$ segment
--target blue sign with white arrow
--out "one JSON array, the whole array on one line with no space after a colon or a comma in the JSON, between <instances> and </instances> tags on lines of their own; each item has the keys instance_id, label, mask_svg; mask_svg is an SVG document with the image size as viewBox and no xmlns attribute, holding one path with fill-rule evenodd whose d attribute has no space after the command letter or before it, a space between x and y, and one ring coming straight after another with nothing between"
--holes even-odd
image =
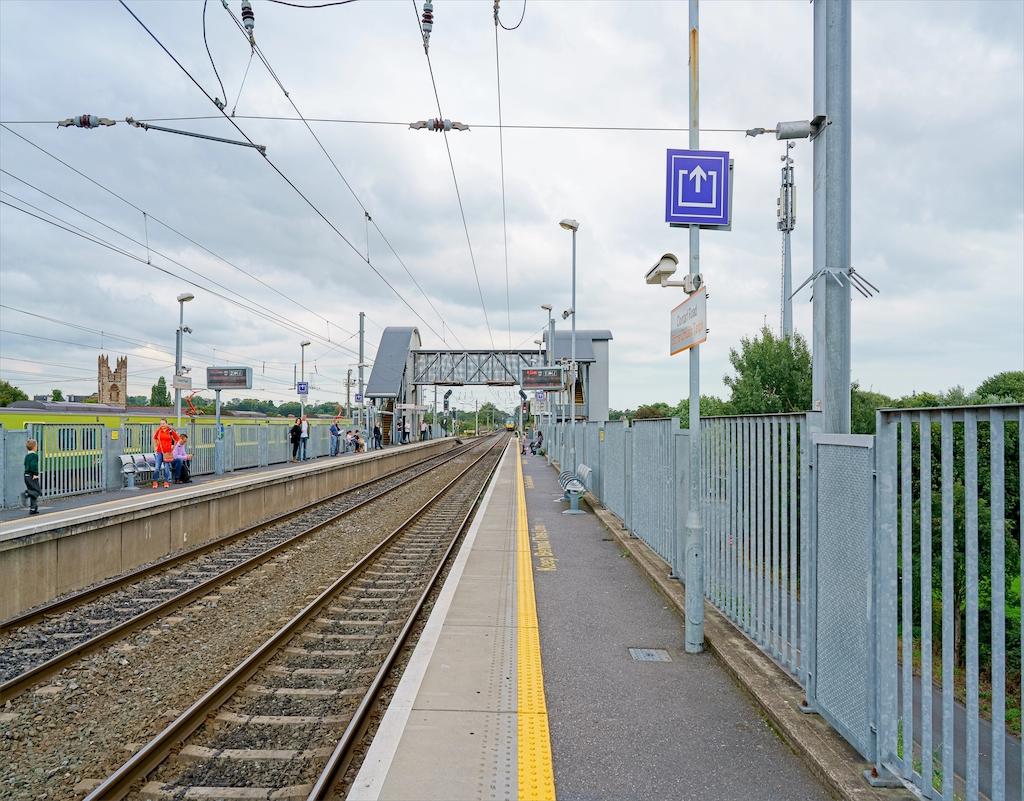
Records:
<instances>
[{"instance_id":1,"label":"blue sign with white arrow","mask_svg":"<svg viewBox=\"0 0 1024 801\"><path fill-rule=\"evenodd\" d=\"M666 222L682 225L726 226L730 224L729 183L729 153L720 151L680 150L669 149L667 153Z\"/></svg>"}]
</instances>

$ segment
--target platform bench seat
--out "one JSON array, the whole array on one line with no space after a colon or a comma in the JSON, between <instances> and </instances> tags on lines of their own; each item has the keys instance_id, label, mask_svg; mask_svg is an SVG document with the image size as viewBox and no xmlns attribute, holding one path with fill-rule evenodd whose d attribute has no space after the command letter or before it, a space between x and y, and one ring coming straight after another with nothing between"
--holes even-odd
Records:
<instances>
[{"instance_id":1,"label":"platform bench seat","mask_svg":"<svg viewBox=\"0 0 1024 801\"><path fill-rule=\"evenodd\" d=\"M156 468L156 454L151 452L146 454L123 454L118 457L121 464L121 470L125 483L124 490L134 489L135 478L146 473L155 474Z\"/></svg>"},{"instance_id":2,"label":"platform bench seat","mask_svg":"<svg viewBox=\"0 0 1024 801\"><path fill-rule=\"evenodd\" d=\"M558 481L564 492L563 500L571 503L569 512L580 513L578 506L578 500L586 491L586 482L592 473L592 469L585 465L579 465L575 472L567 470L559 474Z\"/></svg>"}]
</instances>

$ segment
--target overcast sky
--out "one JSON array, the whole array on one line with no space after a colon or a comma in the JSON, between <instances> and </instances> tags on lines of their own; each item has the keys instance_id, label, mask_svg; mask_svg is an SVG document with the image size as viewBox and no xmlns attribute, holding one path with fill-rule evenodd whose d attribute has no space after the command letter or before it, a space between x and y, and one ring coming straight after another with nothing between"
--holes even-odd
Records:
<instances>
[{"instance_id":1,"label":"overcast sky","mask_svg":"<svg viewBox=\"0 0 1024 801\"><path fill-rule=\"evenodd\" d=\"M281 172L250 148L129 127L125 116L238 141L243 137L119 2L0 2L0 201L0 377L31 393L94 393L97 354L129 355L129 393L146 395L158 376L171 377L179 293L189 291L185 361L199 386L210 364L254 365L254 397L293 400L293 370L304 338L314 401L340 398L347 370L354 367L358 313L366 312L367 361L372 361L383 326L416 324L427 347L531 347L547 319L539 304L570 307L571 235L557 225L564 216L579 220L577 327L611 329L611 406L677 401L687 393L687 355L669 356L669 311L683 299L681 291L645 286L642 276L664 251L686 254L687 234L664 224L665 150L687 146L686 2L530 2L516 31L498 30L504 155L504 222L492 2L436 0L429 56L443 115L472 129L447 134L459 195L443 135L407 127L438 112L412 2L364 0L314 11L254 0L256 40L294 105L310 122L337 170L301 122L264 119L297 115L219 1L206 8L207 39L224 91L203 46L203 2L128 2L129 7L210 96L225 97L237 124ZM853 379L888 395L976 386L986 377L1024 364L1024 2L853 2L853 264L882 294L853 300ZM770 135L746 139L743 129L812 116L812 6L806 2L706 2L701 3L701 147L729 151L736 163L733 231L701 234L701 265L709 288L709 339L702 351L702 389L727 398L728 351L766 324L779 330L781 246L775 213L783 145ZM811 273L810 144L795 146L798 205L793 243L794 288ZM116 119L111 129L58 128L55 122L83 112ZM806 288L794 301L795 326L809 340L812 308ZM647 127L658 131L561 130L513 126ZM501 21L513 28L524 5L502 0ZM475 396L511 404L512 390L477 390ZM102 239L130 258L37 218ZM465 407L475 393L466 387L455 398Z\"/></svg>"}]
</instances>

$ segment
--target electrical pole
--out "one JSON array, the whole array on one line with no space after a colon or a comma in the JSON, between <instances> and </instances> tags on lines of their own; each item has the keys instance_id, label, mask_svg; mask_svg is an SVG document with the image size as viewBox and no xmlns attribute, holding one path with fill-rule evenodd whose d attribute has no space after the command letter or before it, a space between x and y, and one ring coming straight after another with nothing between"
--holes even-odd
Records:
<instances>
[{"instance_id":1,"label":"electrical pole","mask_svg":"<svg viewBox=\"0 0 1024 801\"><path fill-rule=\"evenodd\" d=\"M822 412L822 433L849 433L851 413L851 300L849 271L851 267L851 8L849 0L814 0L814 116L823 115L826 121L813 143L813 273L816 277L813 284L812 409Z\"/></svg>"},{"instance_id":2,"label":"electrical pole","mask_svg":"<svg viewBox=\"0 0 1024 801\"><path fill-rule=\"evenodd\" d=\"M782 278L781 323L780 332L782 337L793 338L792 301L791 232L795 227L796 218L795 207L795 191L793 159L790 155L791 149L795 147L795 143L790 140L786 142L786 151L782 158L783 163L780 194L778 202L778 228L782 233Z\"/></svg>"},{"instance_id":3,"label":"electrical pole","mask_svg":"<svg viewBox=\"0 0 1024 801\"><path fill-rule=\"evenodd\" d=\"M365 435L368 430L368 418L364 425L363 410L365 406L364 389L364 322L365 314L360 311L359 318L359 353L358 376L359 414L360 425Z\"/></svg>"},{"instance_id":4,"label":"electrical pole","mask_svg":"<svg viewBox=\"0 0 1024 801\"><path fill-rule=\"evenodd\" d=\"M346 415L350 418L352 417L351 396L351 388L353 383L352 374L352 370L348 368L346 382Z\"/></svg>"},{"instance_id":5,"label":"electrical pole","mask_svg":"<svg viewBox=\"0 0 1024 801\"><path fill-rule=\"evenodd\" d=\"M684 572L685 588L685 649L687 653L701 653L704 648L704 535L700 504L701 459L700 454L700 345L689 348L689 441L690 457L688 510L684 532L685 562ZM699 151L699 73L698 50L699 18L698 0L689 0L689 149ZM689 271L691 275L700 273L699 252L699 225L691 224L689 228Z\"/></svg>"}]
</instances>

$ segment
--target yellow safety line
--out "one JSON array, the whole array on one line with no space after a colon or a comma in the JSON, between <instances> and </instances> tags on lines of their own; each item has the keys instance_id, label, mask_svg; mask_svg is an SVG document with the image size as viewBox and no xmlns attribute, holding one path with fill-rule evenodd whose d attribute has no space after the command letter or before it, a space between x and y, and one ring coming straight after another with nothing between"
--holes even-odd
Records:
<instances>
[{"instance_id":1,"label":"yellow safety line","mask_svg":"<svg viewBox=\"0 0 1024 801\"><path fill-rule=\"evenodd\" d=\"M517 643L518 677L518 798L522 801L555 801L554 779L547 712L545 699L533 575L532 559L521 456L517 440L513 443L517 456L517 582L518 620Z\"/></svg>"}]
</instances>

